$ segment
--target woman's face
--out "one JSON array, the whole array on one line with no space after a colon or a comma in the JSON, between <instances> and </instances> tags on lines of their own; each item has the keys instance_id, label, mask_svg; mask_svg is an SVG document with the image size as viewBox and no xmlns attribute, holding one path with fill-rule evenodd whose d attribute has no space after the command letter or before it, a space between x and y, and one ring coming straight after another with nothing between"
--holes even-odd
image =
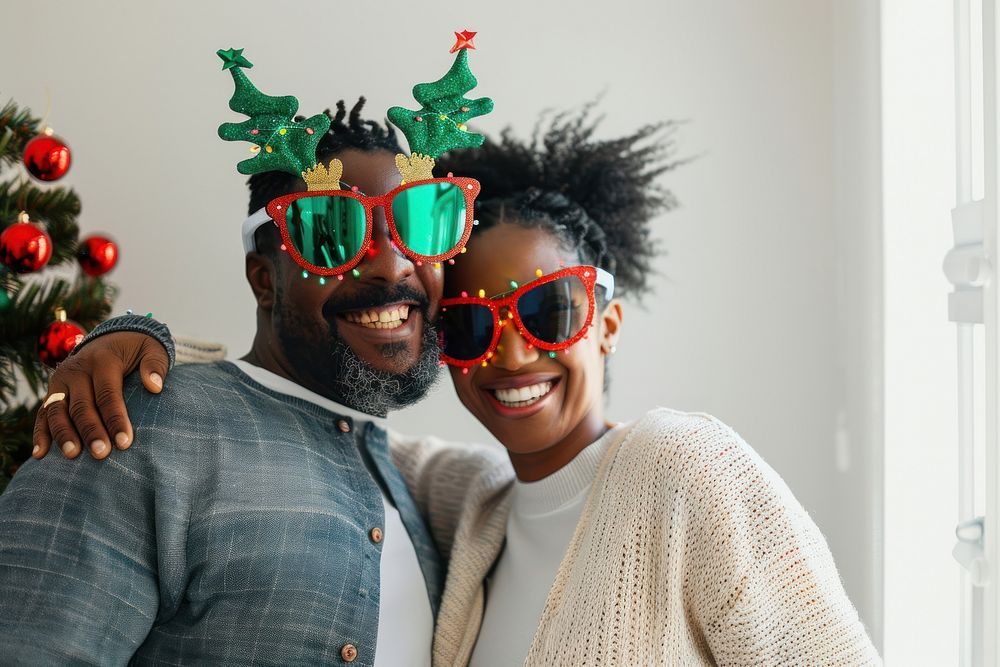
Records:
<instances>
[{"instance_id":1,"label":"woman's face","mask_svg":"<svg viewBox=\"0 0 1000 667\"><path fill-rule=\"evenodd\" d=\"M588 420L603 424L603 404L604 358L617 337L620 307L615 303L602 314L596 308L589 334L567 350L558 351L552 359L545 350L529 346L511 321L502 327L497 349L486 366L475 365L463 373L461 368L450 367L456 392L465 406L511 453L526 454L540 452L561 442ZM445 297L457 297L464 291L473 296L483 289L488 296L510 292L512 281L522 285L536 279L538 269L547 274L560 270L560 259L568 266L580 264L575 252L567 251L551 233L541 229L529 229L513 224L503 223L473 235L467 250L446 272ZM525 399L513 390L527 389L533 398Z\"/></svg>"}]
</instances>

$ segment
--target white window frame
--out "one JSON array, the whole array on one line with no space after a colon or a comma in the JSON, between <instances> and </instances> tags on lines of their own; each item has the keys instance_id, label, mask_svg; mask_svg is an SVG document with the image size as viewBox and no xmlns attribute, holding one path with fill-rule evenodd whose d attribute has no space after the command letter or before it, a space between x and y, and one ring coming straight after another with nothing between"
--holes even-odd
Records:
<instances>
[{"instance_id":1,"label":"white window frame","mask_svg":"<svg viewBox=\"0 0 1000 667\"><path fill-rule=\"evenodd\" d=\"M949 317L957 326L958 425L956 442L959 465L959 522L956 531L957 543L953 553L964 569L961 581L960 666L1000 665L1000 578L996 569L1000 559L1000 442L998 438L998 335L1000 331L1000 290L993 274L998 245L998 194L1000 190L998 163L1000 132L997 99L1000 69L997 59L998 14L993 0L955 0L956 206L951 215L955 245L945 258L944 271L955 290L949 295Z\"/></svg>"}]
</instances>

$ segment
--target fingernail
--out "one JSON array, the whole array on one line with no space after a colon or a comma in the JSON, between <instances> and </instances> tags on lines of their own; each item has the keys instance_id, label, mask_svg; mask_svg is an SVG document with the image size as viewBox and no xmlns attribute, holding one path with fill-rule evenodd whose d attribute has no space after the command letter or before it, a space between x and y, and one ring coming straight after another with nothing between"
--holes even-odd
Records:
<instances>
[{"instance_id":1,"label":"fingernail","mask_svg":"<svg viewBox=\"0 0 1000 667\"><path fill-rule=\"evenodd\" d=\"M154 372L150 374L150 381L159 388L162 388L163 381L159 374Z\"/></svg>"},{"instance_id":2,"label":"fingernail","mask_svg":"<svg viewBox=\"0 0 1000 667\"><path fill-rule=\"evenodd\" d=\"M72 441L68 441L62 444L61 448L63 452L67 457L71 457L75 454L76 450L76 445Z\"/></svg>"},{"instance_id":3,"label":"fingernail","mask_svg":"<svg viewBox=\"0 0 1000 667\"><path fill-rule=\"evenodd\" d=\"M92 442L90 446L92 451L94 455L98 456L102 456L108 453L110 449L109 445L102 440L99 439Z\"/></svg>"},{"instance_id":4,"label":"fingernail","mask_svg":"<svg viewBox=\"0 0 1000 667\"><path fill-rule=\"evenodd\" d=\"M37 456L41 450L41 446L39 445L34 445L32 452L32 457L37 457Z\"/></svg>"},{"instance_id":5,"label":"fingernail","mask_svg":"<svg viewBox=\"0 0 1000 667\"><path fill-rule=\"evenodd\" d=\"M123 432L119 432L115 437L116 445L120 448L124 448L128 443L128 435Z\"/></svg>"}]
</instances>

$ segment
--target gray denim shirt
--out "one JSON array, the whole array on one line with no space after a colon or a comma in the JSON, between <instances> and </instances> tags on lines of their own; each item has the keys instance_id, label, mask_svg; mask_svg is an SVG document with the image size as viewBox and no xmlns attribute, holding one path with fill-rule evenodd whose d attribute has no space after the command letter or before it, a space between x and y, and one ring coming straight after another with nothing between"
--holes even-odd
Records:
<instances>
[{"instance_id":1,"label":"gray denim shirt","mask_svg":"<svg viewBox=\"0 0 1000 667\"><path fill-rule=\"evenodd\" d=\"M159 397L145 391L134 374L125 383L126 402L136 431L133 447L100 463L85 455L74 461L57 455L24 464L0 499L0 664L218 664L289 665L343 664L342 647L352 643L358 654L352 665L373 665L379 613L379 566L381 545L370 540L370 529L384 525L380 483L400 512L421 564L432 608L436 614L443 584L442 561L389 452L386 433L373 424L343 432L340 416L304 400L276 393L254 382L230 363L177 366Z\"/></svg>"}]
</instances>

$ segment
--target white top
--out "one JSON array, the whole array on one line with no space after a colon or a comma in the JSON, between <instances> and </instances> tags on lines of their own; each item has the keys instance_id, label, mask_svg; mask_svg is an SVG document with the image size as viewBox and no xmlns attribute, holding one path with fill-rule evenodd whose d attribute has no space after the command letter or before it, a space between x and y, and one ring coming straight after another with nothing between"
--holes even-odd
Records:
<instances>
[{"instance_id":1,"label":"white top","mask_svg":"<svg viewBox=\"0 0 1000 667\"><path fill-rule=\"evenodd\" d=\"M626 431L620 424L580 452L569 464L545 478L534 482L515 481L511 494L511 510L507 519L506 542L492 577L488 581L485 613L470 667L504 667L523 664L540 621L548 594L577 524L586 498L608 446Z\"/></svg>"},{"instance_id":2,"label":"white top","mask_svg":"<svg viewBox=\"0 0 1000 667\"><path fill-rule=\"evenodd\" d=\"M385 517L380 565L380 600L375 665L381 667L408 665L419 667L430 665L434 620L422 571L411 540L402 522L398 511L383 493L382 497ZM384 428L385 420L349 408L317 394L287 379L262 368L241 360L234 360L233 364L255 381L271 390L308 401L342 416L349 416L355 423L372 422Z\"/></svg>"}]
</instances>

